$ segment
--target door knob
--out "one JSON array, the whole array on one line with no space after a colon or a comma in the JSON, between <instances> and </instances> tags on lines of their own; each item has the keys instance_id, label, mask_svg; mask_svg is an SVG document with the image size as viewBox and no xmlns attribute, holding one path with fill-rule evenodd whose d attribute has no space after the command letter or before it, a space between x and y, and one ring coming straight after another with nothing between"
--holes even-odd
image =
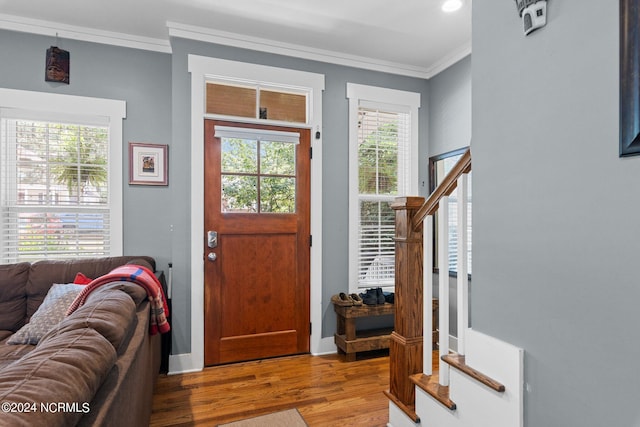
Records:
<instances>
[{"instance_id":1,"label":"door knob","mask_svg":"<svg viewBox=\"0 0 640 427\"><path fill-rule=\"evenodd\" d=\"M210 261L215 261L217 259L217 255L213 252L211 252L207 255L207 259Z\"/></svg>"}]
</instances>

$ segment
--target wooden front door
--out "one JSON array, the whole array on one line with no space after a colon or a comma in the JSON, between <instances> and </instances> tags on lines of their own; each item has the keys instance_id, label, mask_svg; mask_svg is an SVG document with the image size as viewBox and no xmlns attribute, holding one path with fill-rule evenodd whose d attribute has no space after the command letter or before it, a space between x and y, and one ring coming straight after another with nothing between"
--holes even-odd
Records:
<instances>
[{"instance_id":1,"label":"wooden front door","mask_svg":"<svg viewBox=\"0 0 640 427\"><path fill-rule=\"evenodd\" d=\"M310 236L310 130L295 129L205 120L204 178L205 202L203 240L205 259L205 364L209 365L309 352ZM286 136L298 135L299 144L286 140ZM259 130L263 135L254 135Z\"/></svg>"}]
</instances>

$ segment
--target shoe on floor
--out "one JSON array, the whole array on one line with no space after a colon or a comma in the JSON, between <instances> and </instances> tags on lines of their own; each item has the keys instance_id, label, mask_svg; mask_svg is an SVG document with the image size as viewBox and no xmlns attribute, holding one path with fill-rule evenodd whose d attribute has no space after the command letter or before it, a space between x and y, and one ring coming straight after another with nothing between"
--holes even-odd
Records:
<instances>
[{"instance_id":1,"label":"shoe on floor","mask_svg":"<svg viewBox=\"0 0 640 427\"><path fill-rule=\"evenodd\" d=\"M332 303L339 306L353 306L354 302L352 298L348 295L342 292L340 293L332 296L331 299Z\"/></svg>"},{"instance_id":2,"label":"shoe on floor","mask_svg":"<svg viewBox=\"0 0 640 427\"><path fill-rule=\"evenodd\" d=\"M362 299L364 304L369 305L377 305L378 303L377 293L375 289L368 289L365 293L361 293L360 296Z\"/></svg>"},{"instance_id":3,"label":"shoe on floor","mask_svg":"<svg viewBox=\"0 0 640 427\"><path fill-rule=\"evenodd\" d=\"M356 293L352 293L348 296L352 299L354 307L355 306L359 306L363 305L363 301L361 297L357 294Z\"/></svg>"},{"instance_id":4,"label":"shoe on floor","mask_svg":"<svg viewBox=\"0 0 640 427\"><path fill-rule=\"evenodd\" d=\"M387 303L394 304L395 300L395 294L392 292L383 292L384 296L385 296L385 300Z\"/></svg>"}]
</instances>

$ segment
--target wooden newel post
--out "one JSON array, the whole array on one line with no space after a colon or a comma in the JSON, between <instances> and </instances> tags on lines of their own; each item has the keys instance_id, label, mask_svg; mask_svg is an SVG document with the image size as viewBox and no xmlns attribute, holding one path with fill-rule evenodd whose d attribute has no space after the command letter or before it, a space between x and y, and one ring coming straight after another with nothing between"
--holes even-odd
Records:
<instances>
[{"instance_id":1,"label":"wooden newel post","mask_svg":"<svg viewBox=\"0 0 640 427\"><path fill-rule=\"evenodd\" d=\"M422 223L414 229L413 218L425 199L421 197L403 197L396 199L392 206L395 211L395 302L394 329L390 342L390 388L388 397L409 415L416 419L415 408L415 387L409 376L423 372L423 240Z\"/></svg>"}]
</instances>

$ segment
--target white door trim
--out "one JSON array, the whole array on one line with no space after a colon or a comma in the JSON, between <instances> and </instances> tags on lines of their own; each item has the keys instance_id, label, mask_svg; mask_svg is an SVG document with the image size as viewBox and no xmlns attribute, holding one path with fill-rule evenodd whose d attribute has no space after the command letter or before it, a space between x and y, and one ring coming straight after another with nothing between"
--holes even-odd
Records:
<instances>
[{"instance_id":1,"label":"white door trim","mask_svg":"<svg viewBox=\"0 0 640 427\"><path fill-rule=\"evenodd\" d=\"M296 127L307 127L312 129L311 142L313 149L313 158L311 164L311 233L313 237L310 258L310 318L312 323L311 346L311 354L322 354L322 169L322 138L315 139L315 132L322 129L322 93L324 89L324 75L300 71L192 55L188 55L188 70L191 74L191 274L191 352L186 354L172 355L170 359L169 368L170 373L196 371L204 369L204 254L203 250L204 204L204 165L203 161L205 102L205 81L211 78L243 79L263 82L275 85L295 86L309 89L309 116L307 125L291 124Z\"/></svg>"}]
</instances>

